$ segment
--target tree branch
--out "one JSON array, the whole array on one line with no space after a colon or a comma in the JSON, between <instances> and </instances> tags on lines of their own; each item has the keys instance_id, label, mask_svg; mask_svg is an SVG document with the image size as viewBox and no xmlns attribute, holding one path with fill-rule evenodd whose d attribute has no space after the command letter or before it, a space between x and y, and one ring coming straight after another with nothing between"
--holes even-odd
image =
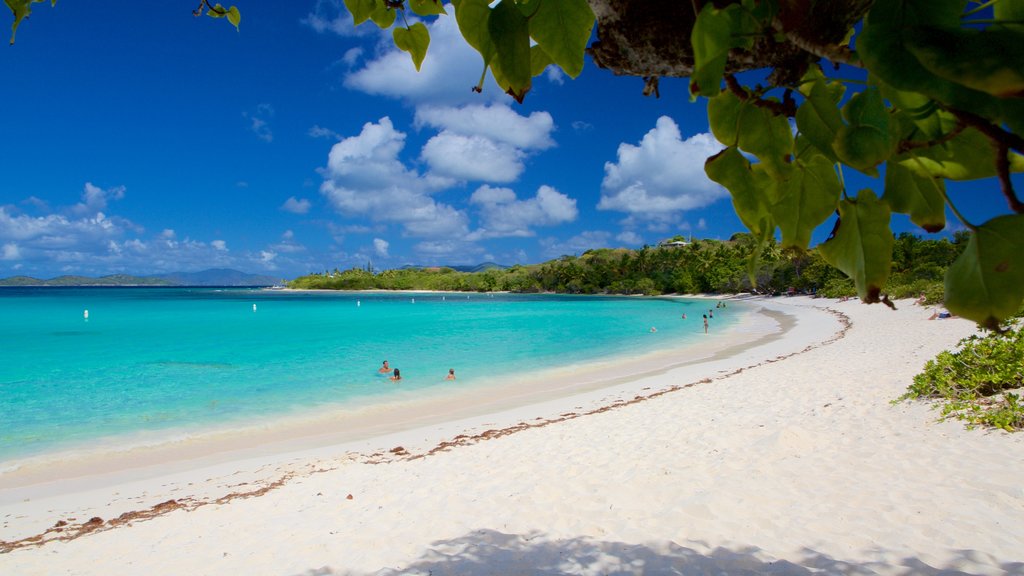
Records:
<instances>
[{"instance_id":1,"label":"tree branch","mask_svg":"<svg viewBox=\"0 0 1024 576\"><path fill-rule=\"evenodd\" d=\"M967 125L964 121L959 121L955 127L950 132L932 140L926 141L914 141L908 140L900 142L896 152L901 154L910 150L925 148L929 148L934 146L943 144L953 139L965 130Z\"/></svg>"},{"instance_id":2,"label":"tree branch","mask_svg":"<svg viewBox=\"0 0 1024 576\"><path fill-rule=\"evenodd\" d=\"M769 100L764 100L751 95L743 88L732 74L726 74L724 77L728 87L740 100L751 103L755 106L767 109L777 115L792 117L796 116L796 105L793 99L791 90L787 89L784 95L782 103Z\"/></svg>"},{"instance_id":3,"label":"tree branch","mask_svg":"<svg viewBox=\"0 0 1024 576\"><path fill-rule=\"evenodd\" d=\"M996 144L1005 144L1008 148L1024 154L1024 138L1011 132L1008 132L993 124L985 118L976 114L952 108L945 108L951 113L960 121L965 123L970 126L975 128L987 136Z\"/></svg>"},{"instance_id":4,"label":"tree branch","mask_svg":"<svg viewBox=\"0 0 1024 576\"><path fill-rule=\"evenodd\" d=\"M1007 144L1001 142L997 144L997 154L996 161L997 171L1002 193L1007 200L1011 210L1018 214L1024 214L1024 204L1017 197L1014 191L1010 175L1009 148Z\"/></svg>"}]
</instances>

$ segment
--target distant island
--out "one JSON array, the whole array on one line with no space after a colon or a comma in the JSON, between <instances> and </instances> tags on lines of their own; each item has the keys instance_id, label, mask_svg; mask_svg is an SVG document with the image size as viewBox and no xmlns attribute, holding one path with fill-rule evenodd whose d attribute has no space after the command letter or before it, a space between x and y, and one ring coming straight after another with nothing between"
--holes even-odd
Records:
<instances>
[{"instance_id":1,"label":"distant island","mask_svg":"<svg viewBox=\"0 0 1024 576\"><path fill-rule=\"evenodd\" d=\"M27 276L17 276L0 279L0 286L9 287L50 286L54 287L87 286L242 286L246 287L271 286L283 283L283 279L264 275L250 274L230 269L210 269L196 272L179 272L155 275L139 276L120 274L92 277L73 275L64 275L49 279L40 279Z\"/></svg>"}]
</instances>

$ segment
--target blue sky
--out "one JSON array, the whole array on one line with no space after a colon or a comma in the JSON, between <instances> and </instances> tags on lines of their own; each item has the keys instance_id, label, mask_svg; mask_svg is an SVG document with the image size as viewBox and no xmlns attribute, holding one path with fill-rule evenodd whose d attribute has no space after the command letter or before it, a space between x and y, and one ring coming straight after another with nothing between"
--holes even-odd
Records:
<instances>
[{"instance_id":1,"label":"blue sky","mask_svg":"<svg viewBox=\"0 0 1024 576\"><path fill-rule=\"evenodd\" d=\"M706 179L702 163L719 148L709 133L704 103L689 104L685 80L662 80L660 100L641 96L642 80L615 76L587 61L583 74L573 81L551 67L520 106L489 83L482 95L471 92L483 62L464 42L450 17L431 22L432 44L420 74L385 34L369 24L354 29L339 0L243 3L240 33L224 21L191 17L195 2L162 2L129 9L77 2L35 4L32 17L21 24L16 45L0 49L3 88L0 92L0 275L147 274L225 267L289 278L311 272L373 263L378 269L418 264L534 263L599 247L639 247L678 234L724 239L743 229L724 190ZM994 181L957 186L953 193L968 216L979 220L1006 209ZM848 188L881 188L881 183L846 172ZM823 241L832 226L826 223L814 237ZM917 230L906 221L897 220L899 230Z\"/></svg>"}]
</instances>

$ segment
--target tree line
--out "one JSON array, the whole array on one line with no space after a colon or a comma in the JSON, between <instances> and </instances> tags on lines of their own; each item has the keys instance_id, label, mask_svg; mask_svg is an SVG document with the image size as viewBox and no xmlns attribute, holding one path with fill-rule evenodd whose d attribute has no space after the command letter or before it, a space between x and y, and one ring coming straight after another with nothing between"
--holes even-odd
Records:
<instances>
[{"instance_id":1,"label":"tree line","mask_svg":"<svg viewBox=\"0 0 1024 576\"><path fill-rule=\"evenodd\" d=\"M738 233L728 240L701 239L687 242L679 236L657 246L645 246L639 249L611 248L591 249L579 256L568 255L536 265L518 265L503 269L493 268L477 272L459 272L449 267L424 267L386 270L377 273L363 268L327 271L299 277L288 284L294 289L371 290L506 291L524 293L610 294L641 295L756 292L765 293L811 293L829 297L856 296L856 290L852 281L824 260L816 250L805 251L782 249L772 240L754 261L750 258L757 251L759 241L747 233ZM924 239L908 233L901 234L895 240L891 278L886 288L891 298L917 297L923 293L929 302L940 302L943 296L943 278L948 266L961 254L969 239L969 232L955 234L952 239Z\"/></svg>"}]
</instances>

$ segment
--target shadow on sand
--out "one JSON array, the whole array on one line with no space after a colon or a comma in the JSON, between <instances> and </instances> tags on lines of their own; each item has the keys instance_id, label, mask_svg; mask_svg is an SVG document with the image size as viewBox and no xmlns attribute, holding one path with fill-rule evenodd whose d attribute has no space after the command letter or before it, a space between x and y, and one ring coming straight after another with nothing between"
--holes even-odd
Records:
<instances>
[{"instance_id":1,"label":"shadow on sand","mask_svg":"<svg viewBox=\"0 0 1024 576\"><path fill-rule=\"evenodd\" d=\"M1024 575L1024 561L992 566L983 555L969 550L960 551L949 567L935 567L915 558L903 558L897 564L878 562L849 563L806 548L797 563L787 560L766 560L756 547L733 549L718 547L705 554L673 543L650 546L579 538L548 541L541 533L507 534L491 530L478 530L460 538L434 542L422 557L406 565L387 568L371 573L378 576L417 575L516 575L549 576L568 574L585 575L658 575L662 574L701 575L799 575L822 574L860 575L889 574L935 576L956 576L979 574L965 570L977 569L988 575L1001 570L1003 574ZM361 576L365 573L326 566L318 569L312 569L295 576Z\"/></svg>"}]
</instances>

